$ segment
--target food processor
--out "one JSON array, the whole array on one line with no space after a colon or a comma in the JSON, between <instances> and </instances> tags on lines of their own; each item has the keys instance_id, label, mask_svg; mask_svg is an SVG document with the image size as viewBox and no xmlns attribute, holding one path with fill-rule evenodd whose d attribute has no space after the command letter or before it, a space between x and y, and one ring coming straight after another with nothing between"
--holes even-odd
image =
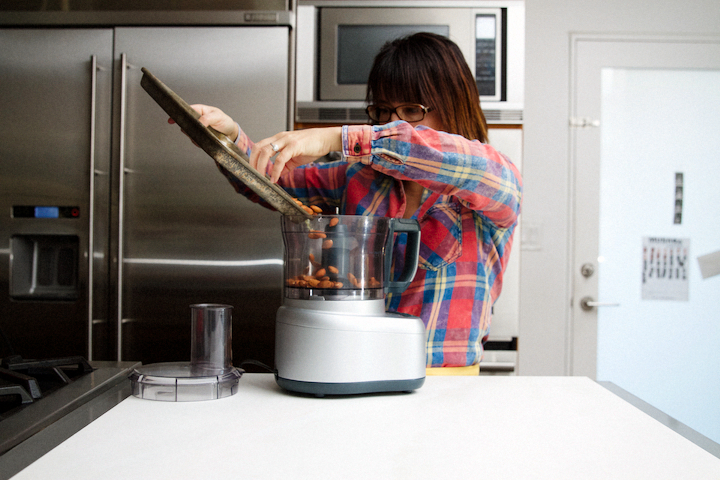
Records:
<instances>
[{"instance_id":1,"label":"food processor","mask_svg":"<svg viewBox=\"0 0 720 480\"><path fill-rule=\"evenodd\" d=\"M276 317L276 344L275 363L277 384L286 390L319 396L381 392L411 391L421 387L425 379L425 328L421 319L411 315L385 312L385 293L400 293L407 288L417 269L420 234L418 221L380 217L333 215L317 215L312 217L284 215L281 220L284 245L284 299ZM393 247L396 234L407 235L404 258L397 261L403 265L393 265ZM403 270L394 281L393 267Z\"/></svg>"},{"instance_id":2,"label":"food processor","mask_svg":"<svg viewBox=\"0 0 720 480\"><path fill-rule=\"evenodd\" d=\"M284 243L284 274L283 303L276 314L276 339L275 372L277 383L286 390L319 396L415 390L423 385L425 378L426 343L424 323L419 317L385 311L385 293L402 293L414 277L418 263L420 232L417 220L361 216L315 215L312 209L299 203L280 187L250 165L247 155L223 134L205 126L198 119L200 114L146 69L142 67L143 75L141 84L147 92L196 144L229 172L282 214L282 232ZM395 234L407 235L403 255L393 256Z\"/></svg>"}]
</instances>

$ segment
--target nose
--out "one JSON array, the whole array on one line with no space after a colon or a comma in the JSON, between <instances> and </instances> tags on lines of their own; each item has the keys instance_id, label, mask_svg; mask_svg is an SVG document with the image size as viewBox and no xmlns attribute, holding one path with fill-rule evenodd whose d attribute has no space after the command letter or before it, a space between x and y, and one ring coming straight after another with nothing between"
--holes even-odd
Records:
<instances>
[{"instance_id":1,"label":"nose","mask_svg":"<svg viewBox=\"0 0 720 480\"><path fill-rule=\"evenodd\" d=\"M390 121L390 122L394 122L395 121L400 120L400 118L397 114L397 113L393 111L391 114Z\"/></svg>"}]
</instances>

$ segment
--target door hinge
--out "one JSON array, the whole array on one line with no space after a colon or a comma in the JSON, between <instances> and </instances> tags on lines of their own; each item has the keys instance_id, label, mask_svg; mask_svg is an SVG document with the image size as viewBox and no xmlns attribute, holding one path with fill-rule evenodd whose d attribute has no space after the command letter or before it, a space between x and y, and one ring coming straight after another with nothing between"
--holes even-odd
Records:
<instances>
[{"instance_id":1,"label":"door hinge","mask_svg":"<svg viewBox=\"0 0 720 480\"><path fill-rule=\"evenodd\" d=\"M588 128L593 127L600 127L600 120L594 119L587 117L578 118L576 117L571 117L569 120L569 125L572 127Z\"/></svg>"}]
</instances>

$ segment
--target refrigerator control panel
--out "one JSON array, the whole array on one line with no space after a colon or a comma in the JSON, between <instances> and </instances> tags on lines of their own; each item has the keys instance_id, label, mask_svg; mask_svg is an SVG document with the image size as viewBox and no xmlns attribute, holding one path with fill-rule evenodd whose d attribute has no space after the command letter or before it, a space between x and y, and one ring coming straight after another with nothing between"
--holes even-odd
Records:
<instances>
[{"instance_id":1,"label":"refrigerator control panel","mask_svg":"<svg viewBox=\"0 0 720 480\"><path fill-rule=\"evenodd\" d=\"M12 218L80 218L80 209L76 206L25 206L13 206L12 211Z\"/></svg>"}]
</instances>

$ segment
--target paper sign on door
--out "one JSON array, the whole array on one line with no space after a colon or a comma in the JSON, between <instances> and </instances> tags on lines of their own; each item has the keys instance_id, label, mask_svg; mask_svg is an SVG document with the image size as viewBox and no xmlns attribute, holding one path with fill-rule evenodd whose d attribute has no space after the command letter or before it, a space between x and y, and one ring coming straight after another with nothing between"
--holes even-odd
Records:
<instances>
[{"instance_id":1,"label":"paper sign on door","mask_svg":"<svg viewBox=\"0 0 720 480\"><path fill-rule=\"evenodd\" d=\"M643 237L642 300L667 300L688 301L689 281L689 266L688 261L690 239Z\"/></svg>"}]
</instances>

